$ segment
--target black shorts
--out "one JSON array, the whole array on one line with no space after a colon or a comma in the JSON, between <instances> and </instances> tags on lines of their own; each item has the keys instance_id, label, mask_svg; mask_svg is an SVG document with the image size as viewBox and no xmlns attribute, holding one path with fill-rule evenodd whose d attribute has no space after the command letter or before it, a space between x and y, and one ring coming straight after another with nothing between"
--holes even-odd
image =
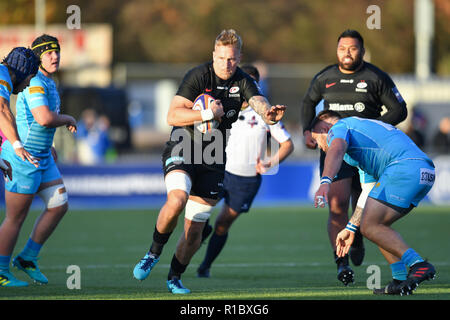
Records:
<instances>
[{"instance_id":1,"label":"black shorts","mask_svg":"<svg viewBox=\"0 0 450 320\"><path fill-rule=\"evenodd\" d=\"M261 175L251 177L239 176L225 171L224 182L224 200L227 205L231 208L238 213L248 212L257 193L260 187L262 179Z\"/></svg>"},{"instance_id":2,"label":"black shorts","mask_svg":"<svg viewBox=\"0 0 450 320\"><path fill-rule=\"evenodd\" d=\"M191 179L192 185L190 195L197 196L214 200L218 200L222 198L224 194L223 188L224 170L224 166L210 166L203 164L199 164L185 163L183 155L172 156L172 148L177 144L172 142L168 142L163 152L162 161L164 177L170 172L174 170L181 170L187 173Z\"/></svg>"},{"instance_id":3,"label":"black shorts","mask_svg":"<svg viewBox=\"0 0 450 320\"><path fill-rule=\"evenodd\" d=\"M357 167L355 167L351 166L344 161L342 161L342 163L341 167L336 176L335 178L334 176L333 182L336 181L348 178L353 178L352 181L352 187L360 190L359 172ZM324 164L326 153L321 150L320 151L320 177L322 177L323 170L324 168Z\"/></svg>"}]
</instances>

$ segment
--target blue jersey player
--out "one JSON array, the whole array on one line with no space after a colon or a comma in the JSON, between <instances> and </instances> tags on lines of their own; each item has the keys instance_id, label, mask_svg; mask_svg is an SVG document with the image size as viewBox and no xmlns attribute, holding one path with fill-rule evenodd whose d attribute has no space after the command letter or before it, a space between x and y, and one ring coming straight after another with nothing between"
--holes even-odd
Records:
<instances>
[{"instance_id":1,"label":"blue jersey player","mask_svg":"<svg viewBox=\"0 0 450 320\"><path fill-rule=\"evenodd\" d=\"M26 286L27 282L16 279L11 273L8 268L12 253L20 231L21 226L26 217L31 204L36 194L40 196L45 205L44 211L37 219L31 234L24 248L13 260L13 265L24 272L36 282L45 284L49 281L40 271L36 261L42 246L54 230L68 209L68 196L62 178L52 155L52 146L54 134L57 127L65 125L72 132L76 132L76 120L68 115L60 114L60 99L54 82L50 76L59 69L60 55L60 47L57 39L51 36L44 35L37 38L32 45L33 52L40 60L39 72L32 78L28 87L18 95L16 106L16 121L19 135L25 148L38 162L38 167L31 165L17 157L12 144L8 141L3 144L1 156L11 164L13 175L5 184L6 217L0 229L0 274L6 280L2 283L6 286Z\"/></svg>"},{"instance_id":2,"label":"blue jersey player","mask_svg":"<svg viewBox=\"0 0 450 320\"><path fill-rule=\"evenodd\" d=\"M361 215L353 215L348 224L336 237L337 256L344 256L348 251L354 239L354 232L360 228L362 235L377 244L391 267L393 279L386 287L373 292L380 294L410 294L422 281L434 278L435 272L433 265L423 260L417 252L408 246L399 234L390 225L411 211L426 195L432 187L435 179L435 169L432 160L416 146L408 136L393 126L380 121L356 117L342 118L336 111L326 110L318 114L314 121L312 134L321 149L326 152L325 165L319 188L315 195L315 206L324 207L328 199L329 185L339 169L343 161L359 168L373 177L377 182L370 192ZM410 267L409 274L406 267Z\"/></svg>"},{"instance_id":3,"label":"blue jersey player","mask_svg":"<svg viewBox=\"0 0 450 320\"><path fill-rule=\"evenodd\" d=\"M32 50L22 47L16 47L5 58L0 65L0 128L3 134L12 144L15 153L20 159L28 161L36 166L38 165L30 153L24 148L17 131L15 120L10 108L10 95L19 93L27 86L30 80L37 72L39 63ZM6 168L2 166L4 170Z\"/></svg>"}]
</instances>

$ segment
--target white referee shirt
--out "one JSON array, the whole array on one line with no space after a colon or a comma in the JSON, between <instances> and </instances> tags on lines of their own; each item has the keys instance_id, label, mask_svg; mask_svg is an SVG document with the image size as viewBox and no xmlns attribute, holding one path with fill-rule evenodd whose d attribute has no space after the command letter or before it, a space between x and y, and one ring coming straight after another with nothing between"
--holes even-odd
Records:
<instances>
[{"instance_id":1,"label":"white referee shirt","mask_svg":"<svg viewBox=\"0 0 450 320\"><path fill-rule=\"evenodd\" d=\"M255 165L259 156L263 159L265 154L268 132L279 143L287 141L291 136L284 127L281 121L273 125L267 125L263 120L250 106L240 112L238 119L232 125L226 148L226 171L239 176L257 176Z\"/></svg>"}]
</instances>

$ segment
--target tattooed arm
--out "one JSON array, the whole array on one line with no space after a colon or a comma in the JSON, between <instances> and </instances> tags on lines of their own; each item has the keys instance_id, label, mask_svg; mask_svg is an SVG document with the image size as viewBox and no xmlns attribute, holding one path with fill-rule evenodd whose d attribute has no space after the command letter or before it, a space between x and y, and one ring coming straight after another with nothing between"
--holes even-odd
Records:
<instances>
[{"instance_id":1,"label":"tattooed arm","mask_svg":"<svg viewBox=\"0 0 450 320\"><path fill-rule=\"evenodd\" d=\"M287 106L281 105L271 106L267 99L263 96L257 95L249 99L249 104L263 119L267 124L271 125L277 123L283 117L286 107Z\"/></svg>"},{"instance_id":2,"label":"tattooed arm","mask_svg":"<svg viewBox=\"0 0 450 320\"><path fill-rule=\"evenodd\" d=\"M353 224L357 226L360 226L363 209L363 208L357 206L352 216L349 221Z\"/></svg>"}]
</instances>

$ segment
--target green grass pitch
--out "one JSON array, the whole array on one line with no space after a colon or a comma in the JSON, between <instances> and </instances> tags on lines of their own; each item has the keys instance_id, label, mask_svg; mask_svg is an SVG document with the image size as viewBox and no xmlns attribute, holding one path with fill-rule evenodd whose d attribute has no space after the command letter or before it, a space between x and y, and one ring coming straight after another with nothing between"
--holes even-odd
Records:
<instances>
[{"instance_id":1,"label":"green grass pitch","mask_svg":"<svg viewBox=\"0 0 450 320\"><path fill-rule=\"evenodd\" d=\"M149 248L157 215L157 210L70 211L41 251L40 268L49 279L49 285L32 284L24 288L0 288L0 299L29 300L33 299L104 300L118 299L123 300L254 300L371 300L375 299L432 300L450 300L450 208L424 205L393 225L400 232L409 245L435 265L438 274L435 280L422 283L414 294L406 297L388 296L375 296L367 287L367 281L371 274L367 273L368 266L375 265L380 266L382 286L390 281L390 269L375 245L366 240L366 257L362 266L354 267L356 282L345 288L336 278L336 270L326 231L327 210L305 206L285 208L254 208L248 213L241 216L232 227L226 246L211 269L212 277L208 279L196 278L196 268L203 258L206 248L204 243L194 258L182 278L184 285L193 291L190 295L177 296L168 293L165 283L170 261L182 227L182 218L164 250L159 263L145 281L140 282L132 278L133 267ZM24 245L39 212L33 211L29 215L22 229L14 254L18 253ZM69 265L79 266L81 273L81 289L68 289L67 281L71 274L66 272ZM26 275L16 269L11 269L19 279L28 280ZM217 207L211 218L213 222L217 213Z\"/></svg>"}]
</instances>

